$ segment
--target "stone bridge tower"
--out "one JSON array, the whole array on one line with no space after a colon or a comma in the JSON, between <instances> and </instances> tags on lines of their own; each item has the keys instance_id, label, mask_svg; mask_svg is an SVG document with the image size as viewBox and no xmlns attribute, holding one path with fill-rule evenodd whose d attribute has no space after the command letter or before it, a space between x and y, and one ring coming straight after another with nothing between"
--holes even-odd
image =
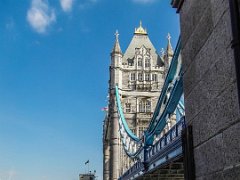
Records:
<instances>
[{"instance_id":1,"label":"stone bridge tower","mask_svg":"<svg viewBox=\"0 0 240 180\"><path fill-rule=\"evenodd\" d=\"M142 27L142 23L140 21L140 26L136 28L132 39L125 53L122 53L120 46L118 32L116 32L115 37L116 37L114 46L111 54L111 58L109 88L109 94L108 115L104 122L103 152L104 156L103 164L104 168L103 177L104 180L113 180L118 179L118 177L126 171L133 162L128 158L127 158L123 149L121 146L118 129L118 119L117 108L115 100L115 85L118 85L124 114L130 128L137 136L141 136L148 125L153 113L163 85L166 71L173 55L172 47L170 41L170 36L169 34L166 49L160 57L148 36L147 30Z\"/></svg>"}]
</instances>

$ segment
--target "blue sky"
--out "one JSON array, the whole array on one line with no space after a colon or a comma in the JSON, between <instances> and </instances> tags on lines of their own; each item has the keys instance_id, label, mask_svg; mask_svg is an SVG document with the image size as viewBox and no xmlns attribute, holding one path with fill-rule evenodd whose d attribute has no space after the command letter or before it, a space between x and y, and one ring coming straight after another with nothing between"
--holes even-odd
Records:
<instances>
[{"instance_id":1,"label":"blue sky","mask_svg":"<svg viewBox=\"0 0 240 180\"><path fill-rule=\"evenodd\" d=\"M97 170L98 179L102 179L102 122L105 114L100 109L106 105L109 72L110 54L114 41L115 29L119 29L121 49L125 51L133 35L134 28L138 27L140 19L147 29L150 37L157 50L166 47L166 38L168 31L172 36L172 44L175 45L179 34L178 16L170 6L170 1L162 0L37 0L0 0L0 180L78 180L78 174L86 170L85 161L90 160L90 170Z\"/></svg>"}]
</instances>

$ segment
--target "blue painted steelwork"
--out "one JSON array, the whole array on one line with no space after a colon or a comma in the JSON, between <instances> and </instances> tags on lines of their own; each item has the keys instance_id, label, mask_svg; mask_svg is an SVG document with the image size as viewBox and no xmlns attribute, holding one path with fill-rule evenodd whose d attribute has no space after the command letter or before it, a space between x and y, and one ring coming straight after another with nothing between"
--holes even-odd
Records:
<instances>
[{"instance_id":1,"label":"blue painted steelwork","mask_svg":"<svg viewBox=\"0 0 240 180\"><path fill-rule=\"evenodd\" d=\"M152 146L147 149L146 152L146 158L144 163L138 162L137 162L120 177L119 180L124 180L135 179L142 176L147 173L149 173L172 161L174 159L182 157L182 150L181 131L184 127L185 129L185 117L183 116L176 125L172 127L169 131Z\"/></svg>"},{"instance_id":2,"label":"blue painted steelwork","mask_svg":"<svg viewBox=\"0 0 240 180\"><path fill-rule=\"evenodd\" d=\"M161 132L164 128L166 124L166 119L167 115L172 114L175 110L180 99L183 93L182 71L182 65L181 58L179 58L180 52L180 40L179 38L170 67L163 86L162 91L155 109L152 119L146 132L146 145L152 145L153 141L154 135L158 134L162 133ZM164 108L163 112L161 114L160 110ZM165 102L167 98L169 102ZM168 99L168 94L170 97Z\"/></svg>"},{"instance_id":3,"label":"blue painted steelwork","mask_svg":"<svg viewBox=\"0 0 240 180\"><path fill-rule=\"evenodd\" d=\"M119 117L119 130L121 138L123 145L124 150L127 155L132 158L136 158L137 156L141 151L143 146L142 141L142 140L137 137L129 128L124 116L122 109L119 93L118 88L116 85L115 89L118 113Z\"/></svg>"},{"instance_id":4,"label":"blue painted steelwork","mask_svg":"<svg viewBox=\"0 0 240 180\"><path fill-rule=\"evenodd\" d=\"M120 117L123 124L124 128L131 139L135 140L136 141L140 141L140 139L134 134L133 133L129 128L124 116L122 108L119 94L118 87L117 85L115 88L116 96L118 111Z\"/></svg>"},{"instance_id":5,"label":"blue painted steelwork","mask_svg":"<svg viewBox=\"0 0 240 180\"><path fill-rule=\"evenodd\" d=\"M184 117L185 113L183 95L183 87L182 68L182 64L180 54L180 38L177 44L171 64L163 86L162 91L157 104L152 118L149 125L142 138L138 138L129 128L124 116L122 109L118 87L115 87L117 106L119 117L119 130L124 149L127 155L132 158L137 158L140 162L145 163L150 163L150 157L148 153L152 152L153 154L162 149L158 149L156 144L157 143L153 144L154 140L162 131L165 127L168 119L174 112L176 112L177 122L176 128L180 122L181 125L182 121L181 118ZM175 131L169 131L170 137L170 141L172 141L174 135L170 132L174 132L179 136L179 130L177 127ZM168 140L164 137L160 139L160 145L164 139L165 145L169 145L167 143ZM153 148L156 147L156 149L151 151L151 148Z\"/></svg>"}]
</instances>

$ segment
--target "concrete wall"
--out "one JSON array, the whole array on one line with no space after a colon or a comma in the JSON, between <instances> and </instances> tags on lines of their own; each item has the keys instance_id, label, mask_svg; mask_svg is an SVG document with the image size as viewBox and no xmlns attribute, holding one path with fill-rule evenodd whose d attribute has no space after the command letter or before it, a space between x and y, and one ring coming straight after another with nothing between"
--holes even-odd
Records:
<instances>
[{"instance_id":1,"label":"concrete wall","mask_svg":"<svg viewBox=\"0 0 240 180\"><path fill-rule=\"evenodd\" d=\"M234 62L234 55L231 46L232 37L230 15L228 0L185 0L181 8L180 13L182 44L182 53L184 73L184 90L185 96L186 118L188 124L192 124L193 128L194 153L196 172L196 180L206 179L217 180L225 179L230 180L240 180L240 115L237 94L237 89Z\"/></svg>"}]
</instances>

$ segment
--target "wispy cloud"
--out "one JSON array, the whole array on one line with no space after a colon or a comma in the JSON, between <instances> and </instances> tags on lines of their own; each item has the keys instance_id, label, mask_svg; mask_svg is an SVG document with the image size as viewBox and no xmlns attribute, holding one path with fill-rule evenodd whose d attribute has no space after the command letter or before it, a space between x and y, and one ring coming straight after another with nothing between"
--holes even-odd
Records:
<instances>
[{"instance_id":1,"label":"wispy cloud","mask_svg":"<svg viewBox=\"0 0 240 180\"><path fill-rule=\"evenodd\" d=\"M5 25L6 29L9 30L10 30L14 29L15 25L15 23L13 19L11 18L10 18Z\"/></svg>"},{"instance_id":2,"label":"wispy cloud","mask_svg":"<svg viewBox=\"0 0 240 180\"><path fill-rule=\"evenodd\" d=\"M47 29L52 23L56 21L56 17L54 9L49 7L47 1L41 0L32 0L31 6L27 13L27 19L29 23L36 32L41 33L45 33Z\"/></svg>"},{"instance_id":3,"label":"wispy cloud","mask_svg":"<svg viewBox=\"0 0 240 180\"><path fill-rule=\"evenodd\" d=\"M73 3L73 0L60 0L61 8L62 6L63 11L67 12L71 11Z\"/></svg>"},{"instance_id":4,"label":"wispy cloud","mask_svg":"<svg viewBox=\"0 0 240 180\"><path fill-rule=\"evenodd\" d=\"M80 6L79 6L81 10L87 9L88 8L97 3L99 0L83 0L85 1L81 1Z\"/></svg>"},{"instance_id":5,"label":"wispy cloud","mask_svg":"<svg viewBox=\"0 0 240 180\"><path fill-rule=\"evenodd\" d=\"M4 172L0 172L0 180L12 180L16 178L16 174L17 174L15 170L11 170Z\"/></svg>"},{"instance_id":6,"label":"wispy cloud","mask_svg":"<svg viewBox=\"0 0 240 180\"><path fill-rule=\"evenodd\" d=\"M141 4L146 4L155 2L157 0L132 0L133 2Z\"/></svg>"}]
</instances>

